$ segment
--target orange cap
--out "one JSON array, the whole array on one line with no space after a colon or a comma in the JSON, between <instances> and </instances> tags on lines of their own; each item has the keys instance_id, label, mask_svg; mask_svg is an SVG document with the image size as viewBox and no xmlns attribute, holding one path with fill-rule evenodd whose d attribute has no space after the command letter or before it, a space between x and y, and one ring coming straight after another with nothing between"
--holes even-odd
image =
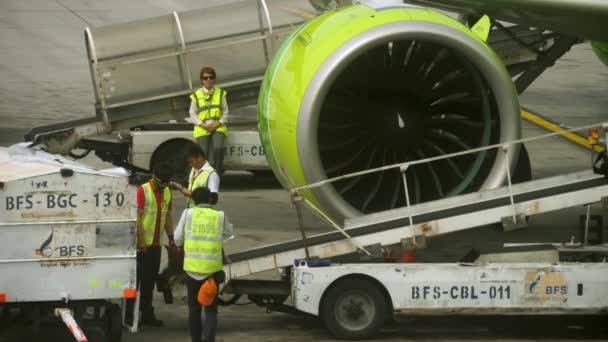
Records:
<instances>
[{"instance_id":1,"label":"orange cap","mask_svg":"<svg viewBox=\"0 0 608 342\"><path fill-rule=\"evenodd\" d=\"M8 300L7 299L6 293L0 293L0 303L4 303Z\"/></svg>"},{"instance_id":2,"label":"orange cap","mask_svg":"<svg viewBox=\"0 0 608 342\"><path fill-rule=\"evenodd\" d=\"M216 297L218 292L218 288L215 279L212 277L208 277L204 283L200 287L197 297L198 302L202 305L207 306L211 305L214 301Z\"/></svg>"}]
</instances>

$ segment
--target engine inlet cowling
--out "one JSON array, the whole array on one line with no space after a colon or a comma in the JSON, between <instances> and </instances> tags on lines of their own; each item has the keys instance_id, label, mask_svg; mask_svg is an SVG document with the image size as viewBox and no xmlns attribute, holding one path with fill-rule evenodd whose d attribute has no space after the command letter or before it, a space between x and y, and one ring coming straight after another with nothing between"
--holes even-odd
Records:
<instances>
[{"instance_id":1,"label":"engine inlet cowling","mask_svg":"<svg viewBox=\"0 0 608 342\"><path fill-rule=\"evenodd\" d=\"M271 167L287 189L354 172L402 162L444 155L516 139L520 137L519 104L511 79L503 64L488 46L458 22L442 14L409 6L384 9L358 5L324 15L298 28L283 44L266 74L259 102L259 128ZM500 186L506 178L505 158L494 151L482 152L411 166L406 173L410 203L419 203L469 192ZM340 219L404 206L406 202L402 176L396 168L339 181L302 193L336 219ZM512 148L507 156L511 168L518 150Z\"/></svg>"}]
</instances>

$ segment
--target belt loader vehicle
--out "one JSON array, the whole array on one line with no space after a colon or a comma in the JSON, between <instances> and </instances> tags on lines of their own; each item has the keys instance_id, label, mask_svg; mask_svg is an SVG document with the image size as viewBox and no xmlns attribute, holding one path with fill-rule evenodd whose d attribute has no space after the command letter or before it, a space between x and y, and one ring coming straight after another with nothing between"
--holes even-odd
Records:
<instances>
[{"instance_id":1,"label":"belt loader vehicle","mask_svg":"<svg viewBox=\"0 0 608 342\"><path fill-rule=\"evenodd\" d=\"M411 205L405 180L407 206L348 219L343 226L333 224L337 231L239 252L229 256L230 263L223 267L230 280L223 292L238 295L247 295L251 301L272 311L301 312L318 316L334 336L347 339L371 338L380 330L386 320L397 314L416 315L513 315L604 315L608 313L608 245L601 241L591 244L590 207L604 202L608 194L608 177L605 152L595 162L603 163L603 167L515 184L509 180L503 187ZM583 217L579 243L525 243L482 254L473 253L454 263L397 263L384 261L390 246L400 245L404 251L425 248L432 243L432 238L490 224L502 224L506 231L525 227L530 216L577 206L587 206L587 215ZM342 179L336 178L294 189L292 193L296 206L305 204L332 222L315 204L298 194L308 189ZM244 276L277 268L284 269L281 281L239 279ZM399 169L403 177L413 165L431 162L438 158L388 166ZM489 147L504 155L514 144L506 143ZM600 225L594 233L602 237L604 227ZM364 172L382 172L378 169ZM291 297L289 305L284 302Z\"/></svg>"}]
</instances>

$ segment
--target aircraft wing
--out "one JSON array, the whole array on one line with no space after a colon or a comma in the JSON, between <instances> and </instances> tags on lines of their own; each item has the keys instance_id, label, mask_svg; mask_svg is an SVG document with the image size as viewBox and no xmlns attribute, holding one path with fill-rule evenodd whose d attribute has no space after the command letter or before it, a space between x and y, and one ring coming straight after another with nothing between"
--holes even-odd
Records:
<instances>
[{"instance_id":1,"label":"aircraft wing","mask_svg":"<svg viewBox=\"0 0 608 342\"><path fill-rule=\"evenodd\" d=\"M406 2L442 9L458 13L477 15L486 14L495 19L542 28L556 32L582 37L587 39L608 42L608 0L406 0Z\"/></svg>"}]
</instances>

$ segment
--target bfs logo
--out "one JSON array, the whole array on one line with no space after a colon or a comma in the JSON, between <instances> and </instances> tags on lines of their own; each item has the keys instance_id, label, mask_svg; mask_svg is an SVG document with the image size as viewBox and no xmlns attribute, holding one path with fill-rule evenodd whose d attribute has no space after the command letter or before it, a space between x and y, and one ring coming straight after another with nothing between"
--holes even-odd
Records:
<instances>
[{"instance_id":1,"label":"bfs logo","mask_svg":"<svg viewBox=\"0 0 608 342\"><path fill-rule=\"evenodd\" d=\"M560 272L542 272L529 272L526 276L526 288L528 295L541 299L563 299L567 298L568 290L567 282L565 276Z\"/></svg>"},{"instance_id":2,"label":"bfs logo","mask_svg":"<svg viewBox=\"0 0 608 342\"><path fill-rule=\"evenodd\" d=\"M86 252L85 246L81 245L73 245L55 246L51 246L53 239L53 230L48 237L40 246L40 247L34 250L34 255L39 256L46 258L57 257L71 257L84 256Z\"/></svg>"}]
</instances>

